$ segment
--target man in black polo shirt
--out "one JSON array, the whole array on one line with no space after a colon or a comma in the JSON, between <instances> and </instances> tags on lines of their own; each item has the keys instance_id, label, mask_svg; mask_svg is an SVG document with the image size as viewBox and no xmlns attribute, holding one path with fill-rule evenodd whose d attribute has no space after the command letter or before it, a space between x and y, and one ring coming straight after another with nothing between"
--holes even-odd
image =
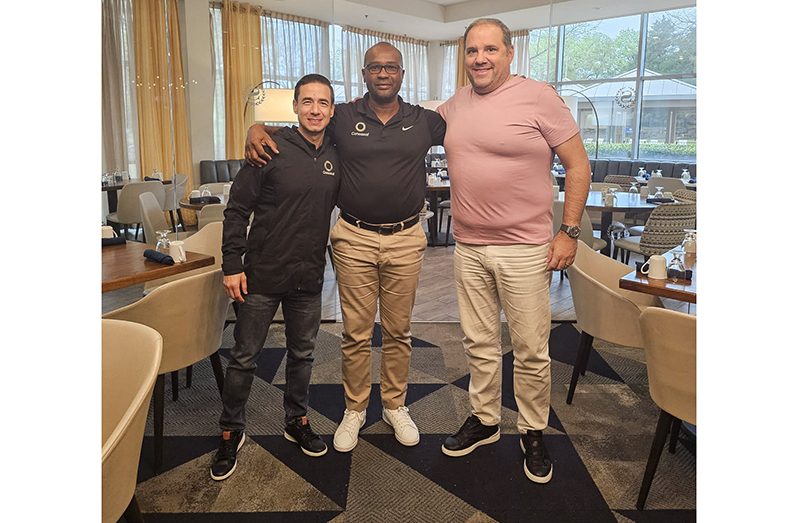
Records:
<instances>
[{"instance_id":1,"label":"man in black polo shirt","mask_svg":"<svg viewBox=\"0 0 798 523\"><path fill-rule=\"evenodd\" d=\"M301 78L295 87L293 105L300 127L284 128L273 135L283 153L265 167L244 166L236 176L225 212L222 250L224 283L228 295L240 303L235 330L235 342L226 374L220 423L222 434L219 447L211 467L211 479L224 480L235 471L237 452L245 440L245 406L250 392L258 356L267 337L269 326L280 303L284 314L287 351L284 400L285 418L285 438L299 445L304 454L315 457L325 455L328 446L311 429L306 415L315 341L320 322L321 294L330 215L337 199L340 175L336 151L325 131L333 114L333 89L325 76L312 74ZM254 218L248 235L249 218L254 212Z\"/></svg>"},{"instance_id":2,"label":"man in black polo shirt","mask_svg":"<svg viewBox=\"0 0 798 523\"><path fill-rule=\"evenodd\" d=\"M351 451L357 443L359 430L363 426L371 388L371 340L377 308L379 302L383 341L380 380L383 419L393 427L398 442L411 447L419 442L419 433L405 405L411 348L410 321L426 239L419 223L426 188L424 159L429 147L442 144L446 125L437 113L404 102L398 95L404 75L401 53L391 44L380 42L366 52L362 72L368 91L364 98L336 106L336 115L328 129L337 147L340 158L341 186L339 197L341 218L332 229L331 236L343 320L342 369L346 407L342 421L335 433L334 448L341 452ZM278 144L274 144L262 126L252 126L248 134L247 157L250 162L260 165L271 159L261 144L265 144L276 153L283 154Z\"/></svg>"}]
</instances>

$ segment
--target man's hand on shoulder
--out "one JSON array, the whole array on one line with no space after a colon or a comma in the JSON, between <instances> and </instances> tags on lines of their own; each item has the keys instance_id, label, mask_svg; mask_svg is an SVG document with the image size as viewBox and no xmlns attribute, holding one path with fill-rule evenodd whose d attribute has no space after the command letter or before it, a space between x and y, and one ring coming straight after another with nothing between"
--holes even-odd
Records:
<instances>
[{"instance_id":1,"label":"man's hand on shoulder","mask_svg":"<svg viewBox=\"0 0 798 523\"><path fill-rule=\"evenodd\" d=\"M560 231L555 236L550 246L547 258L548 266L548 270L563 270L574 263L577 247L577 239L572 238Z\"/></svg>"},{"instance_id":2,"label":"man's hand on shoulder","mask_svg":"<svg viewBox=\"0 0 798 523\"><path fill-rule=\"evenodd\" d=\"M244 303L244 297L242 296L247 294L247 280L244 272L231 275L225 275L223 278L223 284L228 297L236 301Z\"/></svg>"},{"instance_id":3,"label":"man's hand on shoulder","mask_svg":"<svg viewBox=\"0 0 798 523\"><path fill-rule=\"evenodd\" d=\"M267 132L265 126L258 124L254 124L248 129L245 150L245 157L248 163L254 167L264 167L272 157L267 151L267 147L274 154L280 154L275 142Z\"/></svg>"}]
</instances>

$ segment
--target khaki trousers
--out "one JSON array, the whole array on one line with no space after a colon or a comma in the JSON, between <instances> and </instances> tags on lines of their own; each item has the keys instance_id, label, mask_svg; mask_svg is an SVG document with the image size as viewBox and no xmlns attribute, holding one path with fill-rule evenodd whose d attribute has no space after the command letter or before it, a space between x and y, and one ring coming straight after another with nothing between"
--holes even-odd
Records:
<instances>
[{"instance_id":1,"label":"khaki trousers","mask_svg":"<svg viewBox=\"0 0 798 523\"><path fill-rule=\"evenodd\" d=\"M384 235L358 228L339 218L331 231L330 237L333 251L343 321L342 374L347 409L362 412L367 408L371 387L371 342L378 301L379 303L383 343L380 376L381 402L385 408L394 409L404 405L406 395L411 351L410 323L424 252L428 240L419 224L392 235Z\"/></svg>"},{"instance_id":2,"label":"khaki trousers","mask_svg":"<svg viewBox=\"0 0 798 523\"><path fill-rule=\"evenodd\" d=\"M501 371L502 365L500 312L503 308L510 330L514 361L513 367L514 391L519 413L517 427L522 434L529 430L543 430L548 424L550 397L550 360L548 346L551 316L549 298L551 272L546 269L549 245L469 245L457 243L454 256L454 269L461 325L465 335L463 341L470 372L469 395L472 411L484 425L494 425L500 423L501 403Z\"/></svg>"}]
</instances>

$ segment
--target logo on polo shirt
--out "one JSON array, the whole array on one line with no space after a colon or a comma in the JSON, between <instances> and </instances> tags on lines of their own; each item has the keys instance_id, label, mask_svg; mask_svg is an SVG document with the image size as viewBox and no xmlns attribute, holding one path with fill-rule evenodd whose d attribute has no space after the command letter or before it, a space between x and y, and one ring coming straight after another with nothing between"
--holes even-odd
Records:
<instances>
[{"instance_id":1,"label":"logo on polo shirt","mask_svg":"<svg viewBox=\"0 0 798 523\"><path fill-rule=\"evenodd\" d=\"M366 124L363 122L357 122L355 125L355 131L351 132L352 137L353 136L362 136L367 137L370 133L363 132L366 130Z\"/></svg>"},{"instance_id":2,"label":"logo on polo shirt","mask_svg":"<svg viewBox=\"0 0 798 523\"><path fill-rule=\"evenodd\" d=\"M324 163L324 170L321 172L325 175L334 176L335 174L333 170L333 165L331 161L327 160Z\"/></svg>"}]
</instances>

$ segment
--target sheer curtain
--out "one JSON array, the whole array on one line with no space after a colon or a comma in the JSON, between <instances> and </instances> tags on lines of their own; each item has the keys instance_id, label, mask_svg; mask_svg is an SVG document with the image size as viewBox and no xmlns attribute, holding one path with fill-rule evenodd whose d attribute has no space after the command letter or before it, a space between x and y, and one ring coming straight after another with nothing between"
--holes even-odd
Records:
<instances>
[{"instance_id":1,"label":"sheer curtain","mask_svg":"<svg viewBox=\"0 0 798 523\"><path fill-rule=\"evenodd\" d=\"M529 49L529 30L521 30L511 32L511 41L514 48L514 58L510 65L511 73L530 78Z\"/></svg>"},{"instance_id":2,"label":"sheer curtain","mask_svg":"<svg viewBox=\"0 0 798 523\"><path fill-rule=\"evenodd\" d=\"M244 148L247 128L253 123L252 114L244 115L244 109L247 96L252 88L263 81L261 49L260 7L225 0L222 5L222 40L224 67L225 128L225 153L229 159L244 158Z\"/></svg>"},{"instance_id":3,"label":"sheer curtain","mask_svg":"<svg viewBox=\"0 0 798 523\"><path fill-rule=\"evenodd\" d=\"M283 88L293 88L296 82L306 74L315 73L330 77L328 23L316 20L278 13L266 12L261 18L263 76L264 80L276 81Z\"/></svg>"},{"instance_id":4,"label":"sheer curtain","mask_svg":"<svg viewBox=\"0 0 798 523\"><path fill-rule=\"evenodd\" d=\"M132 17L130 0L103 0L102 5L102 168L104 172L116 169L128 172L133 178L137 176L136 160L137 154L137 131L135 107L135 92L133 88L133 65L129 55L132 45L130 28Z\"/></svg>"},{"instance_id":5,"label":"sheer curtain","mask_svg":"<svg viewBox=\"0 0 798 523\"><path fill-rule=\"evenodd\" d=\"M221 4L215 5L210 6L211 24L212 56L212 65L214 73L213 114L213 131L214 155L216 160L226 159L225 150L225 108L224 63L222 44L222 25Z\"/></svg>"},{"instance_id":6,"label":"sheer curtain","mask_svg":"<svg viewBox=\"0 0 798 523\"><path fill-rule=\"evenodd\" d=\"M440 75L441 95L441 99L445 100L453 95L457 87L456 79L458 62L458 42L455 40L451 41L446 41L439 43L443 48L443 60Z\"/></svg>"},{"instance_id":7,"label":"sheer curtain","mask_svg":"<svg viewBox=\"0 0 798 523\"><path fill-rule=\"evenodd\" d=\"M427 99L429 90L427 47L428 42L395 35L346 26L342 31L343 47L342 55L344 76L344 88L346 101L363 95L366 91L361 72L365 52L372 46L380 41L384 41L392 44L402 53L405 75L399 95L407 102L414 103Z\"/></svg>"}]
</instances>

